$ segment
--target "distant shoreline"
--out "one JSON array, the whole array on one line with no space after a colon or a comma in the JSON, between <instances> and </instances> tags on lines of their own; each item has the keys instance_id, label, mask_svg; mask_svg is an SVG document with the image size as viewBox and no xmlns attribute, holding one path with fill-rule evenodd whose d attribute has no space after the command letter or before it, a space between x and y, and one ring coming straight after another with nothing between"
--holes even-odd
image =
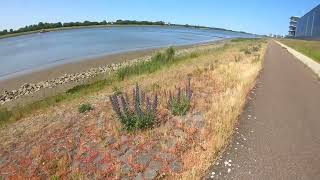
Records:
<instances>
[{"instance_id":1,"label":"distant shoreline","mask_svg":"<svg viewBox=\"0 0 320 180\"><path fill-rule=\"evenodd\" d=\"M162 26L160 25L94 25L90 26L79 26L67 27L55 28L39 30L26 32L17 33L5 35L0 36L0 39L15 37L20 36L32 34L39 33L45 33L59 31L70 30L79 29L96 28L113 27L119 27L124 26L122 27L131 26ZM162 25L165 26L167 25ZM42 32L43 31L45 32Z\"/></svg>"},{"instance_id":2,"label":"distant shoreline","mask_svg":"<svg viewBox=\"0 0 320 180\"><path fill-rule=\"evenodd\" d=\"M117 27L160 27L183 27L187 28L204 29L208 29L224 31L239 33L248 34L252 34L247 32L235 31L226 29L209 27L199 27L180 25L176 25L178 24L172 25L142 25L132 24L124 25L112 24L114 25L109 24L107 25L100 25L80 26L64 27L58 28L44 29L40 30L24 32L11 34L3 35L0 36L0 39L10 38L15 37L32 34L41 33L45 33L59 31L70 30L79 29L98 28Z\"/></svg>"}]
</instances>

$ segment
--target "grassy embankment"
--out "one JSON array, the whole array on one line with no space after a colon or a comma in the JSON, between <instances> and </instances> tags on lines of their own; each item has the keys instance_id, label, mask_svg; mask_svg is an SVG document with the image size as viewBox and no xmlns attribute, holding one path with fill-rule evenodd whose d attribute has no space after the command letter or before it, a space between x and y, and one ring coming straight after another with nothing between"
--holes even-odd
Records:
<instances>
[{"instance_id":1,"label":"grassy embankment","mask_svg":"<svg viewBox=\"0 0 320 180\"><path fill-rule=\"evenodd\" d=\"M139 63L131 67L123 68L119 70L115 73L105 79L94 82L94 83L77 86L71 89L64 93L49 97L39 101L34 102L24 106L18 106L13 108L9 110L0 106L0 128L8 124L16 121L25 117L34 112L38 110L43 110L47 108L58 104L64 101L67 101L78 98L91 93L97 92L101 90L107 86L111 86L113 83L121 81L125 78L129 76L144 74L148 74L158 70L162 68L167 67L185 60L195 58L201 54L195 52L193 53L179 56L174 58L174 60L165 62L162 60L164 59L163 54L159 53L154 56L152 61Z\"/></svg>"},{"instance_id":2,"label":"grassy embankment","mask_svg":"<svg viewBox=\"0 0 320 180\"><path fill-rule=\"evenodd\" d=\"M311 41L301 40L283 39L285 40L281 40L280 42L302 53L311 58L317 62L320 63L320 41Z\"/></svg>"},{"instance_id":3,"label":"grassy embankment","mask_svg":"<svg viewBox=\"0 0 320 180\"><path fill-rule=\"evenodd\" d=\"M208 127L210 133L202 146L206 151L200 150L192 149L183 156L185 171L176 178L185 179L198 179L210 165L219 151L227 144L229 139L232 134L235 123L245 104L247 94L254 85L257 76L262 67L262 60L266 47L266 43L261 40L234 40L219 48L211 47L194 49L193 51L184 53L175 57L169 61L164 61L166 53L155 55L151 61L147 62L139 63L131 67L124 68L120 70L106 79L87 85L79 86L59 95L42 100L23 107L18 107L10 111L2 111L0 114L2 124L15 121L40 111L40 114L46 114L47 110L50 106L56 106L58 110L60 105L66 104L66 101L76 107L79 101L84 102L91 101L100 97L105 97L106 92L110 93L114 87L122 87L129 90L135 82L138 82L149 90L155 88L163 90L172 89L176 85L181 84L188 75L192 75L192 84L195 95L193 102L193 111L197 111L204 112ZM112 110L106 109L109 113ZM69 109L73 106L67 106Z\"/></svg>"},{"instance_id":4,"label":"grassy embankment","mask_svg":"<svg viewBox=\"0 0 320 180\"><path fill-rule=\"evenodd\" d=\"M67 91L68 92L58 94L58 95L46 98L42 100L34 102L30 104L24 106L20 106L13 108L9 110L0 107L0 127L1 127L11 122L14 122L38 110L47 108L58 104L64 101L71 100L95 92L102 90L105 86L109 86L116 82L124 80L124 78L134 75L146 74L151 73L165 67L168 67L185 60L192 59L196 58L201 55L201 56L205 55L210 52L193 52L190 54L184 55L177 57L175 57L174 61L166 62L162 62L162 57L158 54L153 57L154 61L140 63L134 66L120 69L118 72L103 80L100 80L90 84L81 85ZM257 41L255 40L248 40L250 39L238 40L237 39L232 41L234 43L242 43L242 41Z\"/></svg>"}]
</instances>

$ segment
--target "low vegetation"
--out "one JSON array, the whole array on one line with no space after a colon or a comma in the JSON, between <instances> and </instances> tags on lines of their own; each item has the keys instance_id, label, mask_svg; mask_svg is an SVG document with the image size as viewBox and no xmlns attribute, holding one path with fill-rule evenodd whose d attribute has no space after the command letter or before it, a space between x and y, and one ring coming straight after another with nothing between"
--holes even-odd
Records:
<instances>
[{"instance_id":1,"label":"low vegetation","mask_svg":"<svg viewBox=\"0 0 320 180\"><path fill-rule=\"evenodd\" d=\"M191 99L192 95L191 84L191 77L188 77L188 82L186 88L183 90L180 88L177 89L177 93L175 96L170 90L169 93L169 98L167 104L168 108L172 113L173 115L178 116L186 115L189 110L191 106Z\"/></svg>"},{"instance_id":2,"label":"low vegetation","mask_svg":"<svg viewBox=\"0 0 320 180\"><path fill-rule=\"evenodd\" d=\"M286 45L302 53L311 58L317 62L320 63L320 41L314 41L298 40L288 39L284 39L279 42L281 42Z\"/></svg>"},{"instance_id":3,"label":"low vegetation","mask_svg":"<svg viewBox=\"0 0 320 180\"><path fill-rule=\"evenodd\" d=\"M146 95L145 93L137 83L136 86L133 90L132 95L132 100L131 102L128 93L114 93L113 95L109 96L112 107L118 118L123 125L125 130L129 132L133 132L133 131L146 129L154 126L156 122L157 109L158 105L158 96L156 93L152 98Z\"/></svg>"},{"instance_id":4,"label":"low vegetation","mask_svg":"<svg viewBox=\"0 0 320 180\"><path fill-rule=\"evenodd\" d=\"M79 112L81 113L85 113L90 111L94 109L92 105L88 103L84 104L82 104L79 108Z\"/></svg>"},{"instance_id":5,"label":"low vegetation","mask_svg":"<svg viewBox=\"0 0 320 180\"><path fill-rule=\"evenodd\" d=\"M134 75L138 75L146 73L151 73L156 71L166 65L170 65L175 62L174 57L175 53L175 49L172 47L171 47L166 50L166 51L157 53L152 57L150 61L147 61L135 64L136 65L124 67L118 70L116 74L118 79L120 80L124 80L127 77Z\"/></svg>"}]
</instances>

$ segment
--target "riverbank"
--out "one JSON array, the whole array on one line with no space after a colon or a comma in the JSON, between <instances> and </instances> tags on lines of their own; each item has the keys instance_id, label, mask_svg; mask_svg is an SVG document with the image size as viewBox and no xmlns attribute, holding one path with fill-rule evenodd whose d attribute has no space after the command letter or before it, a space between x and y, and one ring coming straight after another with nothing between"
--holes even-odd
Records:
<instances>
[{"instance_id":1,"label":"riverbank","mask_svg":"<svg viewBox=\"0 0 320 180\"><path fill-rule=\"evenodd\" d=\"M39 70L24 74L16 75L0 81L0 105L10 109L16 106L20 106L44 99L44 98L53 96L79 85L91 83L102 79L119 68L136 62L149 60L152 54L164 48L156 48L154 49L150 49L121 53L98 57L56 66ZM204 46L212 44L221 45L229 40L222 40L208 43L180 46L176 47L178 51L183 51L198 47Z\"/></svg>"},{"instance_id":2,"label":"riverbank","mask_svg":"<svg viewBox=\"0 0 320 180\"><path fill-rule=\"evenodd\" d=\"M245 104L247 95L255 83L256 78L262 67L262 58L265 52L266 42L259 40L244 40L242 41L231 41L221 46L215 44L191 48L175 55L168 61L160 61L166 54L154 56L154 60L149 63L141 63L117 72L113 79L106 79L95 84L79 87L51 101L56 103L48 107L46 103L36 104L41 108L20 117L18 122L10 124L0 130L0 140L2 144L0 148L0 176L4 178L21 178L66 179L72 178L79 179L118 179L125 178L132 179L136 178L200 179L215 158L218 152L226 146L233 131L235 123ZM150 129L129 133L123 129L123 125L112 110L111 103L108 96L114 93L127 92L129 97L132 97L132 89L137 82L148 96L157 92L159 102L156 125ZM167 108L168 91L176 92L178 87L185 87L187 77L191 77L192 98L189 111L186 116L175 116ZM79 107L84 104L89 104L94 108L84 114L79 112ZM65 98L72 97L67 101L61 101L60 97Z\"/></svg>"}]
</instances>

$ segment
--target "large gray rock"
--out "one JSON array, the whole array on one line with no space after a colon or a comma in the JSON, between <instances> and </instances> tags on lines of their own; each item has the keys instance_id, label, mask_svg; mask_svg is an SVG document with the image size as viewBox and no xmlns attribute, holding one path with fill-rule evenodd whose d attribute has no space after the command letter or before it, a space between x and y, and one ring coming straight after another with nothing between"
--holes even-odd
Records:
<instances>
[{"instance_id":1,"label":"large gray rock","mask_svg":"<svg viewBox=\"0 0 320 180\"><path fill-rule=\"evenodd\" d=\"M144 152L142 153L137 155L136 158L136 163L140 164L141 165L145 166L149 163L152 158L152 155L148 153Z\"/></svg>"},{"instance_id":2,"label":"large gray rock","mask_svg":"<svg viewBox=\"0 0 320 180\"><path fill-rule=\"evenodd\" d=\"M150 180L155 179L157 175L158 175L160 170L161 170L163 165L162 162L154 160L152 161L151 161L149 165L146 169L144 173L144 178L148 180Z\"/></svg>"}]
</instances>

